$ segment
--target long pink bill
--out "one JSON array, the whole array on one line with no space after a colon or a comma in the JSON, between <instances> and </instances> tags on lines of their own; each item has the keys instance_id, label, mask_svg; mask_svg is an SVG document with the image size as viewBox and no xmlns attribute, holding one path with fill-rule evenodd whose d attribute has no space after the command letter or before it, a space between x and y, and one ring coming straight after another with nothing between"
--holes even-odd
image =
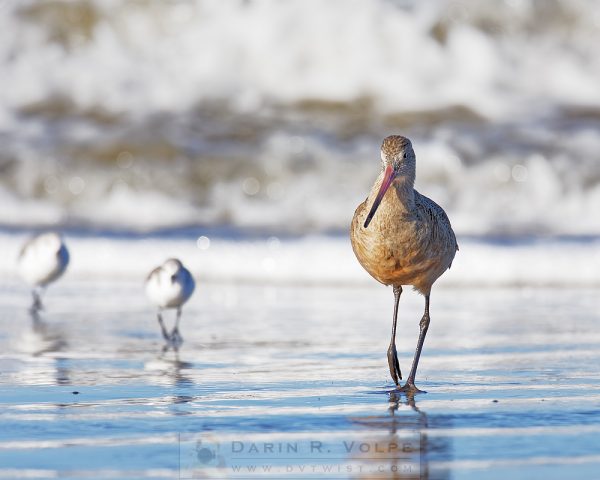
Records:
<instances>
[{"instance_id":1,"label":"long pink bill","mask_svg":"<svg viewBox=\"0 0 600 480\"><path fill-rule=\"evenodd\" d=\"M387 166L385 171L383 180L381 186L372 206L370 211L364 223L364 228L368 227L386 192L394 179L395 175L394 170L392 166Z\"/></svg>"}]
</instances>

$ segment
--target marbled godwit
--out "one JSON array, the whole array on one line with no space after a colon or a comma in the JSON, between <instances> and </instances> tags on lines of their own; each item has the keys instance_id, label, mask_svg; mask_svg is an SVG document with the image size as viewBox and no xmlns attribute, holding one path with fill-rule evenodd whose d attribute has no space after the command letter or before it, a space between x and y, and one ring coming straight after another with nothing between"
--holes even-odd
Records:
<instances>
[{"instance_id":1,"label":"marbled godwit","mask_svg":"<svg viewBox=\"0 0 600 480\"><path fill-rule=\"evenodd\" d=\"M195 282L191 274L183 265L180 260L172 258L167 260L160 266L154 269L148 276L146 280L146 293L148 297L158 308L157 317L163 336L168 343L176 348L181 344L182 340L178 328L180 318L183 304L190 298L195 288ZM177 314L175 324L171 334L168 334L165 328L162 317L162 309L177 308Z\"/></svg>"},{"instance_id":2,"label":"marbled godwit","mask_svg":"<svg viewBox=\"0 0 600 480\"><path fill-rule=\"evenodd\" d=\"M410 141L405 137L394 135L384 139L381 149L382 169L368 197L357 209L353 217L350 234L353 250L360 263L370 275L383 284L393 286L395 299L391 340L387 353L390 372L396 386L402 378L397 355L395 341L398 305L403 285L411 285L425 297L425 311L420 323L420 333L410 373L405 384L400 390L418 392L414 382L420 356L430 321L429 310L430 291L434 282L450 267L458 247L449 219L442 208L430 199L414 190L416 158ZM388 192L390 186L395 187Z\"/></svg>"},{"instance_id":3,"label":"marbled godwit","mask_svg":"<svg viewBox=\"0 0 600 480\"><path fill-rule=\"evenodd\" d=\"M59 278L65 271L69 262L69 254L67 248L59 234L52 232L46 232L32 238L26 242L22 248L18 258L18 270L20 275L32 288L33 302L31 310L36 311L42 309L41 295L44 289L51 283Z\"/></svg>"}]
</instances>

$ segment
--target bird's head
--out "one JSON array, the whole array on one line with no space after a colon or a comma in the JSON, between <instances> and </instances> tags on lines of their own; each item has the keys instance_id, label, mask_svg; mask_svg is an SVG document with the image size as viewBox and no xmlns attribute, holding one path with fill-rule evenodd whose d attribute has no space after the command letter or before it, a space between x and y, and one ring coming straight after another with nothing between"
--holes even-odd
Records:
<instances>
[{"instance_id":1,"label":"bird's head","mask_svg":"<svg viewBox=\"0 0 600 480\"><path fill-rule=\"evenodd\" d=\"M58 233L54 232L48 232L39 236L39 244L44 250L53 254L58 254L61 249L63 245L62 237Z\"/></svg>"},{"instance_id":2,"label":"bird's head","mask_svg":"<svg viewBox=\"0 0 600 480\"><path fill-rule=\"evenodd\" d=\"M180 272L183 267L181 261L175 258L170 258L164 262L162 267L163 271L170 275L172 281L175 281Z\"/></svg>"},{"instance_id":3,"label":"bird's head","mask_svg":"<svg viewBox=\"0 0 600 480\"><path fill-rule=\"evenodd\" d=\"M415 156L410 139L399 135L392 135L385 138L382 143L381 150L382 169L385 171L390 166L395 177L409 175L414 172L415 164Z\"/></svg>"},{"instance_id":4,"label":"bird's head","mask_svg":"<svg viewBox=\"0 0 600 480\"><path fill-rule=\"evenodd\" d=\"M395 181L408 180L412 184L414 181L416 160L412 145L408 138L398 135L392 135L384 138L381 148L381 156L383 179L378 193L364 224L364 228L367 228L388 189Z\"/></svg>"}]
</instances>

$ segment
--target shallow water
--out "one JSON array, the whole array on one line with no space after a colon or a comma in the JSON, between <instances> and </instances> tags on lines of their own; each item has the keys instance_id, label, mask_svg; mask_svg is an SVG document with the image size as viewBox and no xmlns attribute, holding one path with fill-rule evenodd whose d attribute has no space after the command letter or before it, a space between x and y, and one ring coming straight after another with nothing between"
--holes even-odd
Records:
<instances>
[{"instance_id":1,"label":"shallow water","mask_svg":"<svg viewBox=\"0 0 600 480\"><path fill-rule=\"evenodd\" d=\"M179 352L166 351L153 312L147 305L139 284L132 282L75 281L66 279L47 291L45 308L37 322L27 314L27 291L18 284L6 283L0 291L0 425L0 477L209 478L278 478L285 476L324 478L433 478L591 478L600 466L600 375L598 371L600 335L597 331L600 308L597 290L499 289L437 289L432 297L432 322L416 383L429 392L413 398L392 394L385 356L389 332L393 292L380 286L350 288L250 286L213 283L202 285L184 312L181 329L185 341ZM408 373L422 308L422 298L406 289L401 302L398 344L402 371Z\"/></svg>"}]
</instances>

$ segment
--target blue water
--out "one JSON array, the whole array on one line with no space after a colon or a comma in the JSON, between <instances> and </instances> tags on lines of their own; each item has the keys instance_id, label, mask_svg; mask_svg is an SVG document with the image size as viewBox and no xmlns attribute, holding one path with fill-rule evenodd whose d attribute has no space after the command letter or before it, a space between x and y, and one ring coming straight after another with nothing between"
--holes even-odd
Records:
<instances>
[{"instance_id":1,"label":"blue water","mask_svg":"<svg viewBox=\"0 0 600 480\"><path fill-rule=\"evenodd\" d=\"M392 393L385 358L391 312L391 292L384 288L333 288L203 285L184 313L181 330L185 341L179 352L165 351L152 309L147 307L138 284L122 282L114 291L90 282L66 281L49 289L40 321L34 324L27 311L28 293L16 284L3 289L0 316L0 477L211 478L387 478L394 473L400 478L568 478L590 478L600 465L600 397L598 308L583 313L583 306L598 305L597 291L514 290L477 290L439 289L432 304L432 322L416 383L429 393L408 397ZM423 299L408 292L402 299L398 338L401 368L408 372ZM401 443L412 446L408 454L383 448ZM86 309L69 311L68 304L79 305L84 298ZM276 451L291 443L299 452ZM312 441L323 447L311 451Z\"/></svg>"}]
</instances>

